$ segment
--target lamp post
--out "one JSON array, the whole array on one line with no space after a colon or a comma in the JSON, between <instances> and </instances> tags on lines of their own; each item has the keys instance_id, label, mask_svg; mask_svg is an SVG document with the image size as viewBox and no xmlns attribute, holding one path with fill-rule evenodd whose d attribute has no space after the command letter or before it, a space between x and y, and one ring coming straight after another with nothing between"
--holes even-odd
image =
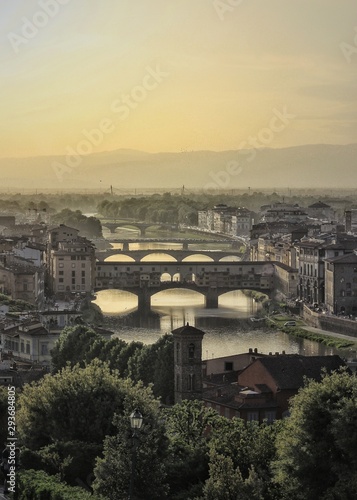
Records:
<instances>
[{"instance_id":1,"label":"lamp post","mask_svg":"<svg viewBox=\"0 0 357 500\"><path fill-rule=\"evenodd\" d=\"M133 429L132 440L132 461L131 474L130 483L129 496L129 500L133 500L133 489L135 476L136 462L136 452L138 445L138 431L141 429L143 421L143 417L139 410L135 409L130 416L130 422L132 431Z\"/></svg>"}]
</instances>

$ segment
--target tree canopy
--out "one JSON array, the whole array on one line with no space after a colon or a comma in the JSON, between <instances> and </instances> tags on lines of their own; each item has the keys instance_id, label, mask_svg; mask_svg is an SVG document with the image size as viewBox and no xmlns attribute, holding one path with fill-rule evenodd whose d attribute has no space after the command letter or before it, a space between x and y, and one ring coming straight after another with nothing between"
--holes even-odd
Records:
<instances>
[{"instance_id":1,"label":"tree canopy","mask_svg":"<svg viewBox=\"0 0 357 500\"><path fill-rule=\"evenodd\" d=\"M308 381L306 386L294 397L291 407L291 416L284 421L284 426L277 438L277 459L274 463L275 481L281 486L283 498L293 498L297 500L310 500L351 499L355 498L357 489L357 378L349 375L346 371L342 371L323 376L322 382Z\"/></svg>"},{"instance_id":2,"label":"tree canopy","mask_svg":"<svg viewBox=\"0 0 357 500\"><path fill-rule=\"evenodd\" d=\"M68 477L69 471L54 471L57 461L61 464L68 457L73 457L73 463L81 473L80 477L85 477L92 472L95 458L101 454L105 437L113 435L116 429L113 423L114 414L128 416L135 407L140 407L145 414L158 405L154 399L150 389L140 385L134 385L130 379L120 379L117 371L111 371L105 363L97 360L82 368L77 365L72 368L68 366L55 375L48 374L41 381L26 386L19 398L19 409L17 413L18 434L23 446L36 455L36 458L28 454L28 461L37 460L44 468L50 461L52 466L46 469L51 473L62 472L64 477Z\"/></svg>"}]
</instances>

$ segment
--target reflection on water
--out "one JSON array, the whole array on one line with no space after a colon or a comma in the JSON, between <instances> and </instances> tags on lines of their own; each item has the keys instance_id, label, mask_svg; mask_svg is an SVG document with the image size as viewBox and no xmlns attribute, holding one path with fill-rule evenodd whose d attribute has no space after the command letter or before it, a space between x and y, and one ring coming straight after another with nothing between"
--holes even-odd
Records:
<instances>
[{"instance_id":1,"label":"reflection on water","mask_svg":"<svg viewBox=\"0 0 357 500\"><path fill-rule=\"evenodd\" d=\"M247 352L249 348L257 348L260 353L281 352L310 355L318 355L335 354L334 349L307 340L295 338L270 328L257 326L248 319L258 313L261 306L246 296L240 291L231 292L220 297L218 309L205 309L204 304L204 297L195 291L179 289L160 292L152 297L152 314L146 317L137 312L137 299L135 295L117 290L106 290L97 293L97 299L93 302L100 307L105 315L106 326L113 330L119 337L128 342L136 340L148 344L154 343L162 335L180 327L187 322L206 332L203 341L203 359L238 353Z\"/></svg>"},{"instance_id":2,"label":"reflection on water","mask_svg":"<svg viewBox=\"0 0 357 500\"><path fill-rule=\"evenodd\" d=\"M98 292L94 303L100 307L105 316L106 326L113 330L119 337L128 342L140 341L147 345L156 342L160 336L182 326L187 322L206 332L203 341L203 359L245 352L250 348L257 348L260 353L281 352L309 355L328 355L339 353L335 349L303 339L299 339L267 327L260 327L261 323L253 323L248 319L259 312L260 305L239 291L230 292L219 297L219 309L208 309L204 308L205 298L200 294L190 290L176 290L161 291L151 298L152 312L149 316L143 316L137 312L137 297L131 293L117 290L107 290ZM141 250L156 249L160 252L148 260L162 260L165 249L181 249L183 245L172 243L130 243L130 250ZM106 238L136 238L139 234L138 230L119 228L115 235L103 231ZM214 250L227 247L210 243L190 246L191 250ZM162 233L157 232L147 233L146 237L161 237ZM129 257L121 254L120 261L131 261ZM112 243L113 248L122 249L122 244ZM116 255L107 260L119 260ZM173 259L165 253L165 260ZM211 260L208 256L200 256L204 259ZM171 237L168 233L165 237Z\"/></svg>"}]
</instances>

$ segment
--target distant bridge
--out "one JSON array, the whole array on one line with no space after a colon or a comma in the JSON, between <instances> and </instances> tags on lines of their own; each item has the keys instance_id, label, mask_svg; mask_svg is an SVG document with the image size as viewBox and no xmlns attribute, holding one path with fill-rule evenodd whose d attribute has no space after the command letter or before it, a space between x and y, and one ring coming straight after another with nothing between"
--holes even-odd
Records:
<instances>
[{"instance_id":1,"label":"distant bridge","mask_svg":"<svg viewBox=\"0 0 357 500\"><path fill-rule=\"evenodd\" d=\"M274 288L274 265L270 262L156 262L151 262L97 262L95 274L95 290L118 289L130 292L138 296L138 310L144 312L150 309L151 296L163 290L177 288L194 290L206 296L206 308L218 308L218 296L231 291L241 289L251 289L270 294Z\"/></svg>"},{"instance_id":2,"label":"distant bridge","mask_svg":"<svg viewBox=\"0 0 357 500\"><path fill-rule=\"evenodd\" d=\"M168 244L173 243L178 244L182 244L182 248L185 250L189 250L189 245L199 245L216 244L227 245L235 249L240 248L241 246L246 244L242 239L242 241L230 238L224 239L216 239L208 240L189 238L178 238L173 237L171 238L123 238L107 239L108 242L113 243L119 243L123 245L123 250L128 251L130 248L130 244L155 243L159 243ZM159 250L156 247L155 250Z\"/></svg>"},{"instance_id":3,"label":"distant bridge","mask_svg":"<svg viewBox=\"0 0 357 500\"><path fill-rule=\"evenodd\" d=\"M139 229L140 233L140 236L145 236L146 230L150 227L155 227L159 226L161 228L167 229L173 231L178 231L178 224L170 224L155 222L157 223L138 221L131 219L101 219L102 228L103 226L110 230L111 233L114 234L116 229L120 227L133 227Z\"/></svg>"},{"instance_id":4,"label":"distant bridge","mask_svg":"<svg viewBox=\"0 0 357 500\"><path fill-rule=\"evenodd\" d=\"M126 256L131 257L135 262L139 262L146 257L158 253L167 255L173 257L177 262L181 262L188 257L197 255L198 259L202 255L210 257L212 261L217 262L221 261L224 257L233 257L238 258L242 256L242 253L234 250L227 251L195 250L150 249L146 250L125 250L121 251L120 249L110 249L106 250L102 250L96 251L96 257L100 262L112 256L119 256L117 257ZM124 262L119 260L118 260L118 262Z\"/></svg>"}]
</instances>

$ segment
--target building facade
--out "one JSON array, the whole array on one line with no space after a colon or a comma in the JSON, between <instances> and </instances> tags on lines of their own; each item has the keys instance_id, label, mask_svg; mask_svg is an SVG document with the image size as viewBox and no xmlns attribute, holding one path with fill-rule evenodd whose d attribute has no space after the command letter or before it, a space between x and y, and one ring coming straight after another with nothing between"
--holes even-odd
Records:
<instances>
[{"instance_id":1,"label":"building facade","mask_svg":"<svg viewBox=\"0 0 357 500\"><path fill-rule=\"evenodd\" d=\"M95 249L90 240L78 236L78 231L72 228L62 225L50 231L47 250L47 264L50 292L59 297L67 299L73 294L79 293L84 294L91 294L94 288L95 258Z\"/></svg>"}]
</instances>

